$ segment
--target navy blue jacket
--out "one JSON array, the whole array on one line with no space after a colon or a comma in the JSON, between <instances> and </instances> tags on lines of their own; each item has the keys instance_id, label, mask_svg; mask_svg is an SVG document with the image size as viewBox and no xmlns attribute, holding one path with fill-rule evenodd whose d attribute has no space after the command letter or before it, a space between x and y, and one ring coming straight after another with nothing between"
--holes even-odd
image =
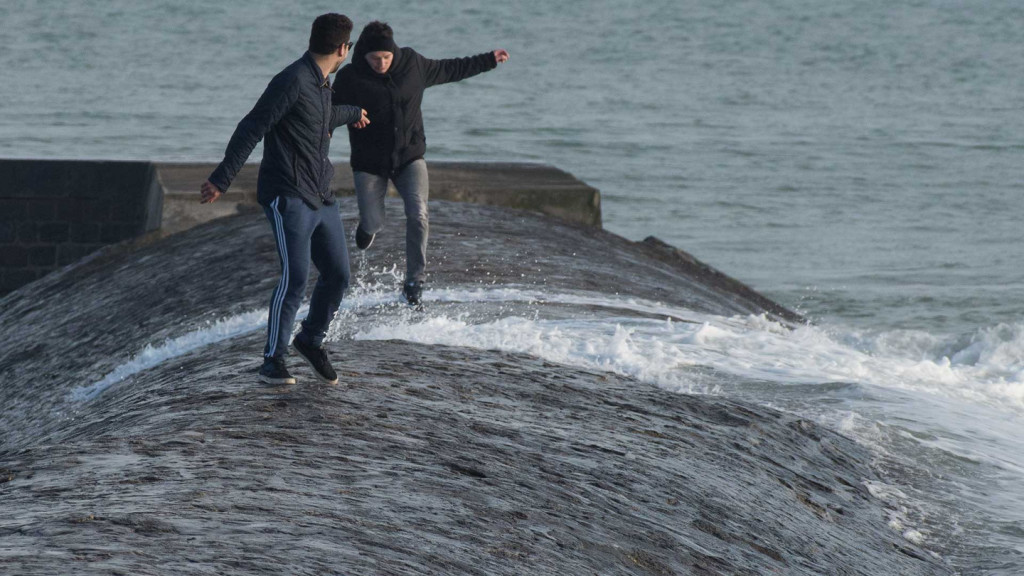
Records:
<instances>
[{"instance_id":1,"label":"navy blue jacket","mask_svg":"<svg viewBox=\"0 0 1024 576\"><path fill-rule=\"evenodd\" d=\"M334 198L330 185L334 170L328 156L331 134L336 127L358 121L361 117L360 107L332 104L332 88L311 54L307 51L300 59L291 64L273 78L254 107L239 123L228 144L224 159L209 177L209 181L222 191L226 191L258 142L265 137L263 159L260 165L257 188L258 202L268 206L278 195L298 197L315 209L322 204L333 204Z\"/></svg>"},{"instance_id":2,"label":"navy blue jacket","mask_svg":"<svg viewBox=\"0 0 1024 576\"><path fill-rule=\"evenodd\" d=\"M468 57L436 60L427 58L406 46L397 52L387 73L378 75L366 62L364 49L357 43L352 62L339 70L333 100L334 104L351 104L367 110L371 124L360 130L349 127L349 137L351 149L351 165L353 170L385 176L390 176L415 160L424 157L426 142L421 109L424 90L431 86L461 80L495 68L498 64L492 51Z\"/></svg>"}]
</instances>

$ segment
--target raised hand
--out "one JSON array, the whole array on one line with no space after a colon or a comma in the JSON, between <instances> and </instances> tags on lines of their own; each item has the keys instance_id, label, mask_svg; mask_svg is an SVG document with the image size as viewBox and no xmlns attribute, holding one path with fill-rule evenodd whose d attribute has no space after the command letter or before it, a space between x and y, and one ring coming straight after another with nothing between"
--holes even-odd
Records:
<instances>
[{"instance_id":1,"label":"raised hand","mask_svg":"<svg viewBox=\"0 0 1024 576\"><path fill-rule=\"evenodd\" d=\"M498 49L493 52L497 63L502 63L508 61L509 57L510 57L508 51L503 49Z\"/></svg>"},{"instance_id":2,"label":"raised hand","mask_svg":"<svg viewBox=\"0 0 1024 576\"><path fill-rule=\"evenodd\" d=\"M205 181L201 186L201 198L200 202L204 204L213 202L221 196L223 192L209 181Z\"/></svg>"}]
</instances>

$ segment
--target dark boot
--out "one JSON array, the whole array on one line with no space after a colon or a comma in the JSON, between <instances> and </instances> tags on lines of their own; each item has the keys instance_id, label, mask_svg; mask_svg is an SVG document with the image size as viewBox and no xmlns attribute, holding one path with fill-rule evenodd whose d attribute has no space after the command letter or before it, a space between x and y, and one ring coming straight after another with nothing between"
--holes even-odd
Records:
<instances>
[{"instance_id":1,"label":"dark boot","mask_svg":"<svg viewBox=\"0 0 1024 576\"><path fill-rule=\"evenodd\" d=\"M421 300L423 283L420 281L413 281L403 283L403 296L408 305L417 306L421 305Z\"/></svg>"}]
</instances>

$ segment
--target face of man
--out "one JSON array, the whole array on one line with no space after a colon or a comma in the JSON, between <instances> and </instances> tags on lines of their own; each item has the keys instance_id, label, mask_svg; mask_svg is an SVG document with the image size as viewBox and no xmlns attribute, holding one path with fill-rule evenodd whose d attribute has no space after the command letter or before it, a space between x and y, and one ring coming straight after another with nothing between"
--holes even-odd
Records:
<instances>
[{"instance_id":1,"label":"face of man","mask_svg":"<svg viewBox=\"0 0 1024 576\"><path fill-rule=\"evenodd\" d=\"M393 57L393 53L388 51L374 51L366 54L365 57L367 62L374 71L379 74L383 74L388 71L392 63Z\"/></svg>"},{"instance_id":2,"label":"face of man","mask_svg":"<svg viewBox=\"0 0 1024 576\"><path fill-rule=\"evenodd\" d=\"M350 44L346 43L341 45L336 53L338 58L330 72L332 74L338 71L343 63L347 58L350 47Z\"/></svg>"}]
</instances>

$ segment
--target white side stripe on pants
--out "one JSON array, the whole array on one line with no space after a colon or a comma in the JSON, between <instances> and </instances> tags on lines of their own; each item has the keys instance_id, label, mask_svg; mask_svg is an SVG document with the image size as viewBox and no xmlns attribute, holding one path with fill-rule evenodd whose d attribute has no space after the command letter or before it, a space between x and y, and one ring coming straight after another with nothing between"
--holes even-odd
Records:
<instances>
[{"instance_id":1,"label":"white side stripe on pants","mask_svg":"<svg viewBox=\"0 0 1024 576\"><path fill-rule=\"evenodd\" d=\"M268 356L276 356L276 347L280 329L280 321L281 309L288 286L288 256L281 215L278 211L280 196L270 204L274 215L274 230L282 265L282 275L270 312L270 322L268 332Z\"/></svg>"}]
</instances>

